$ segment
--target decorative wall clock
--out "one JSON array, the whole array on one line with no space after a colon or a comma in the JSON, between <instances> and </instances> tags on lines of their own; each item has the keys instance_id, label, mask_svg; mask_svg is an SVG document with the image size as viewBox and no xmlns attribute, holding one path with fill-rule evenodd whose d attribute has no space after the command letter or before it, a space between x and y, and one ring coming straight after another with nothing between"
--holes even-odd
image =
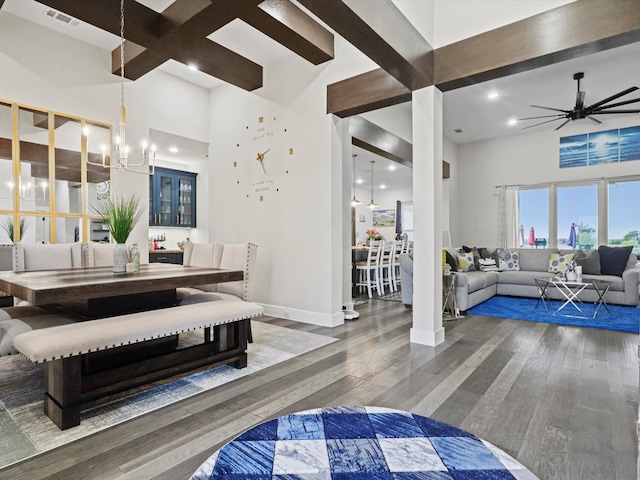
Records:
<instances>
[{"instance_id":1,"label":"decorative wall clock","mask_svg":"<svg viewBox=\"0 0 640 480\"><path fill-rule=\"evenodd\" d=\"M281 192L285 177L289 172L289 164L294 152L293 147L288 145L289 140L288 129L279 123L277 118L263 116L246 126L246 140L244 145L236 144L240 159L234 162L234 168L238 166L240 161L249 163L244 171L248 174L246 178L238 180L238 185L243 185L247 190L246 194L247 198L255 198L261 202ZM246 158L242 158L244 152Z\"/></svg>"}]
</instances>

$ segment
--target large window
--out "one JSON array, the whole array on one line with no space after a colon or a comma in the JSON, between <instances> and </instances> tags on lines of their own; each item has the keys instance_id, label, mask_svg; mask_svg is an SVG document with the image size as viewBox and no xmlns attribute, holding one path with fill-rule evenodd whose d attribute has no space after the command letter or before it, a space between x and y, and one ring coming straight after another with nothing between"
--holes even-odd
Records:
<instances>
[{"instance_id":1,"label":"large window","mask_svg":"<svg viewBox=\"0 0 640 480\"><path fill-rule=\"evenodd\" d=\"M640 203L640 181L627 181L625 182L612 182L609 184L608 213L608 245L615 246L632 245L634 248L633 252L638 256L640 253L640 218L634 211Z\"/></svg>"},{"instance_id":2,"label":"large window","mask_svg":"<svg viewBox=\"0 0 640 480\"><path fill-rule=\"evenodd\" d=\"M557 230L558 234L557 245L560 249L572 248L584 250L590 250L597 248L598 212L598 188L596 184L586 186L564 187L557 189ZM575 245L570 242L572 227L575 232Z\"/></svg>"},{"instance_id":3,"label":"large window","mask_svg":"<svg viewBox=\"0 0 640 480\"><path fill-rule=\"evenodd\" d=\"M520 190L518 199L519 211L519 220L520 230L518 234L518 246L522 247L533 246L543 247L548 246L549 236L549 189L545 188L541 189Z\"/></svg>"},{"instance_id":4,"label":"large window","mask_svg":"<svg viewBox=\"0 0 640 480\"><path fill-rule=\"evenodd\" d=\"M633 252L640 256L640 217L634 214L636 206L640 204L640 176L631 176L623 178L595 180L578 185L565 182L558 184L546 184L537 188L530 186L518 188L517 215L518 240L514 246L522 246L526 248L555 247L562 249L573 249L588 250L597 249L600 244L605 243L611 246L633 246Z\"/></svg>"}]
</instances>

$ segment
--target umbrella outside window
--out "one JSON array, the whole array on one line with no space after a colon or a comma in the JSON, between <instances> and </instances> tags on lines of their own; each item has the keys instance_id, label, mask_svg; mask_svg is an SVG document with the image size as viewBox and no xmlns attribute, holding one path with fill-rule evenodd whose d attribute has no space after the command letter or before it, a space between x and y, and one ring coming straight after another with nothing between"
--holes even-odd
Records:
<instances>
[{"instance_id":1,"label":"umbrella outside window","mask_svg":"<svg viewBox=\"0 0 640 480\"><path fill-rule=\"evenodd\" d=\"M577 244L576 224L572 223L571 225L570 232L566 245L573 248L576 248Z\"/></svg>"}]
</instances>

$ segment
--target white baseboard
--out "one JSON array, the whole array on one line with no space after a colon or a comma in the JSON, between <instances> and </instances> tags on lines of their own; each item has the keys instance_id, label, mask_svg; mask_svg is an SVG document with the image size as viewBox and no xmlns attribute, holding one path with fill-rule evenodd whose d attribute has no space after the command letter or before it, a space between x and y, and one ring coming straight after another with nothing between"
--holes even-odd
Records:
<instances>
[{"instance_id":1,"label":"white baseboard","mask_svg":"<svg viewBox=\"0 0 640 480\"><path fill-rule=\"evenodd\" d=\"M344 314L341 312L334 314L325 314L283 307L274 305L260 304L264 309L265 316L266 315L277 317L314 325L329 327L335 327L344 324Z\"/></svg>"},{"instance_id":2,"label":"white baseboard","mask_svg":"<svg viewBox=\"0 0 640 480\"><path fill-rule=\"evenodd\" d=\"M436 332L425 330L419 330L415 328L410 328L410 342L430 346L436 346L445 341L445 332L444 328L439 328Z\"/></svg>"}]
</instances>

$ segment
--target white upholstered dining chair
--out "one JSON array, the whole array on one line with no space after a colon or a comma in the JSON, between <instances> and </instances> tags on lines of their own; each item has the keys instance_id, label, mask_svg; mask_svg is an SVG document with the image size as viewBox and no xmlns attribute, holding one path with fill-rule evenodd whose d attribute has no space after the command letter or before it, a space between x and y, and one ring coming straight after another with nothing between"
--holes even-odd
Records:
<instances>
[{"instance_id":1,"label":"white upholstered dining chair","mask_svg":"<svg viewBox=\"0 0 640 480\"><path fill-rule=\"evenodd\" d=\"M13 245L13 270L17 272L24 271L43 270L47 270L69 268L79 268L83 267L82 253L82 244L79 242L71 243L49 244L25 244L20 242Z\"/></svg>"},{"instance_id":2,"label":"white upholstered dining chair","mask_svg":"<svg viewBox=\"0 0 640 480\"><path fill-rule=\"evenodd\" d=\"M92 242L82 245L84 266L91 267L113 266L113 254L115 243L100 243Z\"/></svg>"}]
</instances>

